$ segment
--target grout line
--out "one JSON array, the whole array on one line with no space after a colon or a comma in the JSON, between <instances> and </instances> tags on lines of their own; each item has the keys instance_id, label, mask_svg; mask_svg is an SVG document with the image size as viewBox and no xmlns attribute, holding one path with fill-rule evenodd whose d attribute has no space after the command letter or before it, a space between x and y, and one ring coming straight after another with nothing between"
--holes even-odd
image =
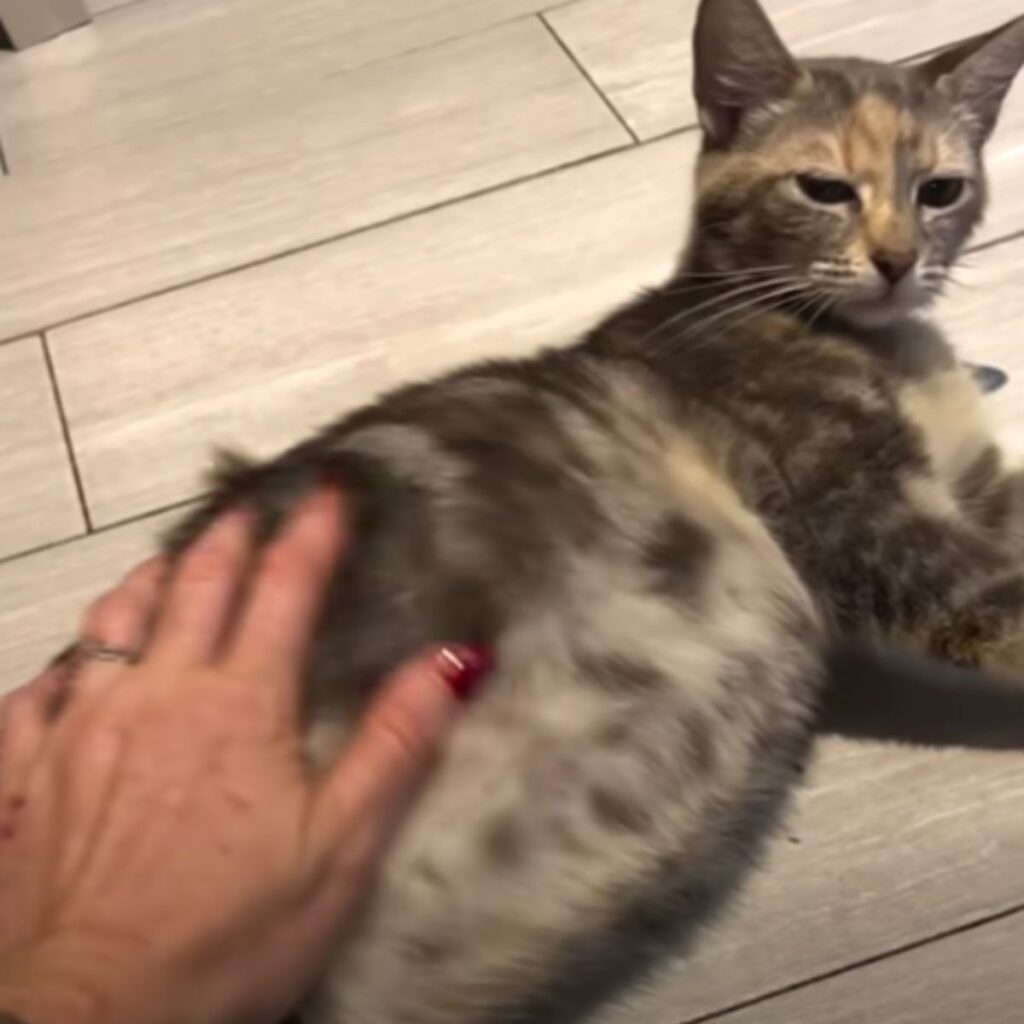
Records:
<instances>
[{"instance_id":1,"label":"grout line","mask_svg":"<svg viewBox=\"0 0 1024 1024\"><path fill-rule=\"evenodd\" d=\"M184 510L203 498L201 494L163 506L96 526L88 531L75 534L42 544L20 552L10 554L0 558L0 568L7 564L104 535L117 529L141 523L179 509Z\"/></svg>"},{"instance_id":2,"label":"grout line","mask_svg":"<svg viewBox=\"0 0 1024 1024\"><path fill-rule=\"evenodd\" d=\"M175 284L137 295L38 327L20 329L17 333L0 338L0 346L30 335L48 332L146 301L245 271L296 255L433 213L468 201L477 199L595 162L603 158L637 149L632 143L624 143L522 176L397 214L391 217L277 251L262 257Z\"/></svg>"},{"instance_id":3,"label":"grout line","mask_svg":"<svg viewBox=\"0 0 1024 1024\"><path fill-rule=\"evenodd\" d=\"M125 0L123 2L99 12L98 13L90 12L93 21L116 13L127 8L138 6L144 0Z\"/></svg>"},{"instance_id":4,"label":"grout line","mask_svg":"<svg viewBox=\"0 0 1024 1024\"><path fill-rule=\"evenodd\" d=\"M65 446L87 534L94 532L82 479L72 440L67 417L48 340L45 331L40 336L41 346L51 385L53 397L60 422Z\"/></svg>"},{"instance_id":5,"label":"grout line","mask_svg":"<svg viewBox=\"0 0 1024 1024\"><path fill-rule=\"evenodd\" d=\"M182 499L120 519L113 520L96 528L95 533L105 533L113 530L179 510L183 510L201 501L211 493L205 489Z\"/></svg>"},{"instance_id":6,"label":"grout line","mask_svg":"<svg viewBox=\"0 0 1024 1024\"><path fill-rule=\"evenodd\" d=\"M532 21L537 14L521 12L502 17L486 24L457 31L452 34L412 45L407 49L381 55L368 60L325 71L323 76L326 81L420 54L497 30L515 24Z\"/></svg>"},{"instance_id":7,"label":"grout line","mask_svg":"<svg viewBox=\"0 0 1024 1024\"><path fill-rule=\"evenodd\" d=\"M590 86L616 120L626 132L632 140L634 145L640 145L640 139L621 111L616 106L611 99L600 87L590 72L548 20L545 11L537 12L536 18L544 27L568 59L575 67L579 73Z\"/></svg>"},{"instance_id":8,"label":"grout line","mask_svg":"<svg viewBox=\"0 0 1024 1024\"><path fill-rule=\"evenodd\" d=\"M812 987L821 983L906 954L988 926L1021 914L1024 910L1024 904L1017 904L1009 908L995 912L975 921L969 922L860 960L806 979L792 983L781 988L696 1017L685 1020L680 1024L705 1024L723 1019L734 1013L756 1006L769 1003L791 993Z\"/></svg>"},{"instance_id":9,"label":"grout line","mask_svg":"<svg viewBox=\"0 0 1024 1024\"><path fill-rule=\"evenodd\" d=\"M367 61L325 71L324 79L329 80L389 62L401 59L464 40L483 35L514 24L531 22L547 13L574 4L578 0L565 0L540 11L513 13L491 22L457 31L450 35L413 45L406 49L372 58ZM130 0L135 4L142 0Z\"/></svg>"}]
</instances>

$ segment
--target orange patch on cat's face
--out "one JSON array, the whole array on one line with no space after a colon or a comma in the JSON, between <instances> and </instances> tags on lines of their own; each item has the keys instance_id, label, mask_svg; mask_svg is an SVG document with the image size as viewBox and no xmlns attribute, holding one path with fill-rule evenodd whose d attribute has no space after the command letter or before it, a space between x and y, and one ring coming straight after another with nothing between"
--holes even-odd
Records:
<instances>
[{"instance_id":1,"label":"orange patch on cat's face","mask_svg":"<svg viewBox=\"0 0 1024 1024\"><path fill-rule=\"evenodd\" d=\"M853 109L846 128L839 141L845 171L860 182L884 182L893 188L897 153L917 168L933 167L937 159L938 141L936 128L907 110L896 107L877 94L867 93Z\"/></svg>"},{"instance_id":2,"label":"orange patch on cat's face","mask_svg":"<svg viewBox=\"0 0 1024 1024\"><path fill-rule=\"evenodd\" d=\"M863 206L862 231L854 246L856 255L863 258L874 249L904 251L915 247L916 217L912 196L915 180L935 166L937 155L937 138L934 129L906 110L899 109L879 96L869 93L854 107L845 131L839 139L844 171L857 185Z\"/></svg>"},{"instance_id":3,"label":"orange patch on cat's face","mask_svg":"<svg viewBox=\"0 0 1024 1024\"><path fill-rule=\"evenodd\" d=\"M801 133L790 140L783 159L799 162L809 169L836 174L856 186L862 205L858 230L851 240L848 256L859 264L865 264L871 252L881 250L905 251L915 248L918 231L914 194L917 184L935 172L970 174L972 167L971 152L941 124L894 105L877 93L868 93L861 98L835 130Z\"/></svg>"}]
</instances>

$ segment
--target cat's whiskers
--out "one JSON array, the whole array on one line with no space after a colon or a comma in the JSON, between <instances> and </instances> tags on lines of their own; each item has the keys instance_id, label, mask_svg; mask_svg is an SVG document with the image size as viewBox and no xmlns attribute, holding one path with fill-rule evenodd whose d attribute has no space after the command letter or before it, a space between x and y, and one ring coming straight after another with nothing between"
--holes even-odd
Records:
<instances>
[{"instance_id":1,"label":"cat's whiskers","mask_svg":"<svg viewBox=\"0 0 1024 1024\"><path fill-rule=\"evenodd\" d=\"M688 318L731 301L736 298L763 290L767 292L778 285L780 278L769 278L767 279L744 283L723 292L718 293L692 307L687 307L655 327L641 339L640 344L647 344L662 332L685 322Z\"/></svg>"},{"instance_id":2,"label":"cat's whiskers","mask_svg":"<svg viewBox=\"0 0 1024 1024\"><path fill-rule=\"evenodd\" d=\"M944 293L946 282L962 287L968 287L963 283L952 276L952 268L939 264L931 264L922 268L919 274L921 284L926 292L931 296L938 296Z\"/></svg>"},{"instance_id":3,"label":"cat's whiskers","mask_svg":"<svg viewBox=\"0 0 1024 1024\"><path fill-rule=\"evenodd\" d=\"M678 344L686 341L699 332L732 316L736 316L754 307L750 316L743 318L743 323L762 309L772 309L780 299L797 295L806 288L806 282L801 278L794 278L780 279L770 282L771 289L760 294L746 297L737 304L715 312L686 327L683 331L673 337L672 342Z\"/></svg>"},{"instance_id":4,"label":"cat's whiskers","mask_svg":"<svg viewBox=\"0 0 1024 1024\"><path fill-rule=\"evenodd\" d=\"M664 323L664 327L684 326L687 332L700 326L711 318L718 319L727 314L737 301L741 299L739 308L746 308L747 302L767 301L780 286L795 284L799 280L795 277L789 275L785 277L773 277L725 291L699 304L684 311L679 315Z\"/></svg>"},{"instance_id":5,"label":"cat's whiskers","mask_svg":"<svg viewBox=\"0 0 1024 1024\"><path fill-rule=\"evenodd\" d=\"M770 310L774 308L771 304L765 305L764 301L758 302L751 301L740 305L734 312L738 313L744 310L750 310L738 320L728 322L730 329L735 329L749 322L767 309ZM799 295L803 286L789 286L785 291L781 291L772 298L790 298L795 294ZM722 314L699 326L703 327L722 319L726 314ZM708 342L715 340L710 337L704 340Z\"/></svg>"},{"instance_id":6,"label":"cat's whiskers","mask_svg":"<svg viewBox=\"0 0 1024 1024\"><path fill-rule=\"evenodd\" d=\"M693 279L708 280L714 282L718 282L751 277L764 274L769 274L788 269L785 264L769 265L737 268L719 271L685 271L680 283L682 287L668 290L668 294L677 294L684 293L688 290L686 286L687 282Z\"/></svg>"},{"instance_id":7,"label":"cat's whiskers","mask_svg":"<svg viewBox=\"0 0 1024 1024\"><path fill-rule=\"evenodd\" d=\"M947 274L934 285L934 294L939 295L944 292L944 286L948 283L965 290L969 290L970 286L965 282L949 274Z\"/></svg>"},{"instance_id":8,"label":"cat's whiskers","mask_svg":"<svg viewBox=\"0 0 1024 1024\"><path fill-rule=\"evenodd\" d=\"M822 258L811 263L808 274L809 279L815 287L830 289L838 295L838 290L856 281L857 275L850 261L846 259L838 259Z\"/></svg>"},{"instance_id":9,"label":"cat's whiskers","mask_svg":"<svg viewBox=\"0 0 1024 1024\"><path fill-rule=\"evenodd\" d=\"M831 306L833 306L838 299L836 294L825 291L819 291L817 297L821 303L814 308L807 322L809 329L812 329L820 318L827 313Z\"/></svg>"}]
</instances>

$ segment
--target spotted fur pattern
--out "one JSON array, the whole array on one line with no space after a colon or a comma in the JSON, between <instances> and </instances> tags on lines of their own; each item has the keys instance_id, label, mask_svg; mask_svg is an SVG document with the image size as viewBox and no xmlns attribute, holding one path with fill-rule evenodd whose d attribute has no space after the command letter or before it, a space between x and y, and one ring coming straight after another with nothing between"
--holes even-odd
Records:
<instances>
[{"instance_id":1,"label":"spotted fur pattern","mask_svg":"<svg viewBox=\"0 0 1024 1024\"><path fill-rule=\"evenodd\" d=\"M857 687L857 672L835 670L839 641L878 642L1007 673L1007 694L1024 672L1023 488L990 436L971 377L920 310L941 284L985 207L981 148L1024 52L1021 21L913 69L851 60L794 61L754 0L703 0L695 36L696 90L705 135L691 241L672 279L612 315L578 344L524 361L487 363L390 395L265 465L234 464L222 473L213 496L171 539L177 551L222 509L241 500L261 511L268 535L295 501L327 475L341 479L352 503L355 550L331 594L311 668L310 749L319 758L334 752L381 675L428 642L492 643L500 667L456 734L308 1013L317 1024L491 1024L577 1021L670 947L679 950L731 895L771 831L807 757L828 672L844 687ZM921 188L935 177L962 182L953 202L937 208Z\"/></svg>"}]
</instances>

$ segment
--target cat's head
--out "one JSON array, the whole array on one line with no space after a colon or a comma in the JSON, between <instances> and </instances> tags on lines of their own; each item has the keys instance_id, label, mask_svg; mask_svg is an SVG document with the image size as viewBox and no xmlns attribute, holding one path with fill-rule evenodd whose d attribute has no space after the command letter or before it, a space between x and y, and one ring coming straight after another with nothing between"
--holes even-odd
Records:
<instances>
[{"instance_id":1,"label":"cat's head","mask_svg":"<svg viewBox=\"0 0 1024 1024\"><path fill-rule=\"evenodd\" d=\"M898 66L853 59L796 60L788 51L756 0L701 0L694 37L694 86L705 141L698 168L697 211L691 257L703 269L748 287L748 295L755 298L761 273L811 309L826 305L847 320L871 326L890 322L927 303L942 288L949 270L983 212L987 196L981 151L997 120L1002 102L1024 58L1024 17L915 65Z\"/></svg>"}]
</instances>

